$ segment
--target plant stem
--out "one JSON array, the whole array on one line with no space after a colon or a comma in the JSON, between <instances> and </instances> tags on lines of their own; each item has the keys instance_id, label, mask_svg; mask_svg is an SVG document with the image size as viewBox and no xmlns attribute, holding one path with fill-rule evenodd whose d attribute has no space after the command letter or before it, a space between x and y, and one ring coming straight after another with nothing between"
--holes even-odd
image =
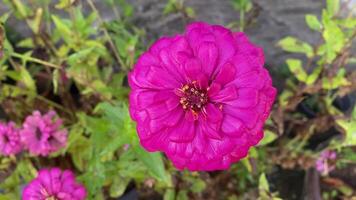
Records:
<instances>
[{"instance_id":1,"label":"plant stem","mask_svg":"<svg viewBox=\"0 0 356 200\"><path fill-rule=\"evenodd\" d=\"M74 115L71 111L65 108L59 104L56 103L40 95L37 95L36 98L48 104L49 105L50 105L67 113L71 115Z\"/></svg>"},{"instance_id":2,"label":"plant stem","mask_svg":"<svg viewBox=\"0 0 356 200\"><path fill-rule=\"evenodd\" d=\"M243 32L244 28L244 16L245 14L243 10L241 10L240 13L240 31Z\"/></svg>"},{"instance_id":3,"label":"plant stem","mask_svg":"<svg viewBox=\"0 0 356 200\"><path fill-rule=\"evenodd\" d=\"M26 60L32 62L40 64L46 66L58 69L61 69L62 67L58 65L51 63L48 62L40 59L25 55L20 54L15 52L14 52L9 55L12 57L14 57Z\"/></svg>"},{"instance_id":4,"label":"plant stem","mask_svg":"<svg viewBox=\"0 0 356 200\"><path fill-rule=\"evenodd\" d=\"M114 43L109 34L106 28L104 26L103 28L103 32L104 30L105 37L107 37L109 43L119 64L121 65L121 67L125 69L126 67L124 63L121 59L119 55L118 51L114 44ZM92 1L93 0L87 0L88 3L91 8L97 15L100 23L103 24L104 24L104 22L94 4Z\"/></svg>"}]
</instances>

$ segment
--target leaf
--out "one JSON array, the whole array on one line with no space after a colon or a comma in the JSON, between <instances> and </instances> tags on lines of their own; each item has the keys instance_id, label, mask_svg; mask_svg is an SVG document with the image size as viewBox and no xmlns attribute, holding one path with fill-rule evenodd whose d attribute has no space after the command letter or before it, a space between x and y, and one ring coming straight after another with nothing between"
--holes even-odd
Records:
<instances>
[{"instance_id":1,"label":"leaf","mask_svg":"<svg viewBox=\"0 0 356 200\"><path fill-rule=\"evenodd\" d=\"M118 2L119 6L123 9L123 13L125 17L131 17L133 14L133 10L134 12L133 6L128 3L124 0L118 0Z\"/></svg>"},{"instance_id":2,"label":"leaf","mask_svg":"<svg viewBox=\"0 0 356 200\"><path fill-rule=\"evenodd\" d=\"M38 8L36 11L35 16L32 18L28 20L27 21L29 26L33 32L33 33L38 34L40 29L41 21L43 14L43 10L42 8Z\"/></svg>"},{"instance_id":3,"label":"leaf","mask_svg":"<svg viewBox=\"0 0 356 200\"><path fill-rule=\"evenodd\" d=\"M185 10L186 13L189 18L195 18L196 16L195 10L191 7L186 7Z\"/></svg>"},{"instance_id":4,"label":"leaf","mask_svg":"<svg viewBox=\"0 0 356 200\"><path fill-rule=\"evenodd\" d=\"M176 200L189 200L188 195L186 190L181 190L177 195L177 196Z\"/></svg>"},{"instance_id":5,"label":"leaf","mask_svg":"<svg viewBox=\"0 0 356 200\"><path fill-rule=\"evenodd\" d=\"M332 16L333 16L337 14L340 8L340 0L327 0L327 11L331 17Z\"/></svg>"},{"instance_id":6,"label":"leaf","mask_svg":"<svg viewBox=\"0 0 356 200\"><path fill-rule=\"evenodd\" d=\"M268 144L272 142L278 137L277 134L276 134L273 132L267 129L265 130L264 131L264 136L260 143L257 145L262 146L263 146Z\"/></svg>"},{"instance_id":7,"label":"leaf","mask_svg":"<svg viewBox=\"0 0 356 200\"><path fill-rule=\"evenodd\" d=\"M77 169L79 169L80 171L84 171L82 170L86 169L86 165L89 161L91 157L92 145L92 144L89 139L86 138L82 136L80 136L75 142L68 150L68 151L71 155L73 162Z\"/></svg>"},{"instance_id":8,"label":"leaf","mask_svg":"<svg viewBox=\"0 0 356 200\"><path fill-rule=\"evenodd\" d=\"M259 178L259 185L258 187L260 191L264 191L269 192L269 186L265 173L262 173Z\"/></svg>"},{"instance_id":9,"label":"leaf","mask_svg":"<svg viewBox=\"0 0 356 200\"><path fill-rule=\"evenodd\" d=\"M31 91L36 92L36 87L34 79L32 77L25 67L21 67L20 70L20 75L21 79L20 79L24 84L27 88L28 89Z\"/></svg>"},{"instance_id":10,"label":"leaf","mask_svg":"<svg viewBox=\"0 0 356 200\"><path fill-rule=\"evenodd\" d=\"M324 10L322 14L322 20L324 28L323 35L323 37L326 43L325 45L326 61L327 63L331 63L336 57L338 52L340 52L344 45L346 41L345 35L336 22L331 19L330 18L327 12Z\"/></svg>"},{"instance_id":11,"label":"leaf","mask_svg":"<svg viewBox=\"0 0 356 200\"><path fill-rule=\"evenodd\" d=\"M52 81L53 85L53 88L54 94L58 94L58 84L60 73L59 75L59 70L57 69L55 69L53 73Z\"/></svg>"},{"instance_id":12,"label":"leaf","mask_svg":"<svg viewBox=\"0 0 356 200\"><path fill-rule=\"evenodd\" d=\"M195 179L192 184L191 189L191 191L195 193L199 193L203 191L206 187L206 183L203 180L199 179Z\"/></svg>"},{"instance_id":13,"label":"leaf","mask_svg":"<svg viewBox=\"0 0 356 200\"><path fill-rule=\"evenodd\" d=\"M170 175L166 173L164 166L163 159L162 161L162 156L159 152L151 153L145 151L141 146L137 145L136 144L133 148L137 156L146 166L149 170L150 173L157 179L164 182L167 185L171 185L171 180Z\"/></svg>"},{"instance_id":14,"label":"leaf","mask_svg":"<svg viewBox=\"0 0 356 200\"><path fill-rule=\"evenodd\" d=\"M4 44L3 46L5 39L5 31L2 25L0 23L0 60L3 56L3 54Z\"/></svg>"},{"instance_id":15,"label":"leaf","mask_svg":"<svg viewBox=\"0 0 356 200\"><path fill-rule=\"evenodd\" d=\"M175 191L172 189L167 189L165 192L163 199L164 200L175 200Z\"/></svg>"},{"instance_id":16,"label":"leaf","mask_svg":"<svg viewBox=\"0 0 356 200\"><path fill-rule=\"evenodd\" d=\"M34 44L32 38L27 38L23 40L22 40L19 42L17 44L18 47L29 48L34 48Z\"/></svg>"},{"instance_id":17,"label":"leaf","mask_svg":"<svg viewBox=\"0 0 356 200\"><path fill-rule=\"evenodd\" d=\"M315 83L315 82L318 78L321 72L322 72L323 66L324 65L320 65L316 67L313 71L307 78L306 83L307 85L311 85Z\"/></svg>"},{"instance_id":18,"label":"leaf","mask_svg":"<svg viewBox=\"0 0 356 200\"><path fill-rule=\"evenodd\" d=\"M302 66L302 62L298 59L287 59L286 61L289 69L299 81L304 82L306 82L308 76L304 70Z\"/></svg>"},{"instance_id":19,"label":"leaf","mask_svg":"<svg viewBox=\"0 0 356 200\"><path fill-rule=\"evenodd\" d=\"M307 43L299 40L293 37L288 36L279 41L277 44L279 46L284 50L289 52L298 53L304 53L308 58L313 57L314 53L313 52L313 48Z\"/></svg>"},{"instance_id":20,"label":"leaf","mask_svg":"<svg viewBox=\"0 0 356 200\"><path fill-rule=\"evenodd\" d=\"M313 30L317 31L321 31L322 26L318 19L316 15L309 14L308 13L305 17L306 22L310 29L311 28Z\"/></svg>"},{"instance_id":21,"label":"leaf","mask_svg":"<svg viewBox=\"0 0 356 200\"><path fill-rule=\"evenodd\" d=\"M56 9L64 9L69 7L76 1L74 0L59 0L59 1L55 6Z\"/></svg>"},{"instance_id":22,"label":"leaf","mask_svg":"<svg viewBox=\"0 0 356 200\"><path fill-rule=\"evenodd\" d=\"M26 18L32 14L31 9L27 6L20 0L12 0L13 5L16 11L16 14L21 18Z\"/></svg>"},{"instance_id":23,"label":"leaf","mask_svg":"<svg viewBox=\"0 0 356 200\"><path fill-rule=\"evenodd\" d=\"M126 188L128 185L130 181L129 179L123 178L116 176L118 177L115 177L113 182L110 187L110 197L116 198L114 197L119 197L125 192Z\"/></svg>"},{"instance_id":24,"label":"leaf","mask_svg":"<svg viewBox=\"0 0 356 200\"><path fill-rule=\"evenodd\" d=\"M352 116L351 120L340 120L342 119L336 120L336 122L337 124L342 127L345 131L345 138L343 144L342 142L342 146L355 146L356 144L356 106L355 106L353 110Z\"/></svg>"},{"instance_id":25,"label":"leaf","mask_svg":"<svg viewBox=\"0 0 356 200\"><path fill-rule=\"evenodd\" d=\"M52 19L58 31L63 38L64 40L67 44L71 44L72 39L73 35L73 34L69 26L60 18L55 15L51 15Z\"/></svg>"},{"instance_id":26,"label":"leaf","mask_svg":"<svg viewBox=\"0 0 356 200\"><path fill-rule=\"evenodd\" d=\"M323 89L331 90L332 89L336 89L342 86L347 86L351 84L347 79L345 76L346 72L347 71L343 68L341 68L338 72L336 76L332 78L324 77L322 80L322 85Z\"/></svg>"},{"instance_id":27,"label":"leaf","mask_svg":"<svg viewBox=\"0 0 356 200\"><path fill-rule=\"evenodd\" d=\"M234 0L232 1L234 9L241 12L247 12L251 10L252 8L252 2L249 0Z\"/></svg>"}]
</instances>

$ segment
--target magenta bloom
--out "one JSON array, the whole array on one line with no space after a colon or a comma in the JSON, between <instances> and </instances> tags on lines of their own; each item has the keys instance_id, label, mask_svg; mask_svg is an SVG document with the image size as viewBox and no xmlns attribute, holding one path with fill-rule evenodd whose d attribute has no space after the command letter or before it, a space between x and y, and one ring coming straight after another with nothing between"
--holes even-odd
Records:
<instances>
[{"instance_id":1,"label":"magenta bloom","mask_svg":"<svg viewBox=\"0 0 356 200\"><path fill-rule=\"evenodd\" d=\"M263 137L263 125L268 116L277 91L272 86L271 78L264 66L264 57L262 49L253 45L243 33L233 33L222 26L203 23L191 23L184 34L171 37L163 37L153 44L138 60L133 70L129 75L129 83L131 87L130 100L130 115L137 123L137 129L141 143L147 151L163 151L178 169L201 170L220 170L229 168L230 164L237 161L246 156L250 147L257 144Z\"/></svg>"},{"instance_id":2,"label":"magenta bloom","mask_svg":"<svg viewBox=\"0 0 356 200\"><path fill-rule=\"evenodd\" d=\"M0 122L0 154L6 156L13 155L19 153L22 149L21 141L18 128L16 128L15 123L11 122L10 122L6 124Z\"/></svg>"},{"instance_id":3,"label":"magenta bloom","mask_svg":"<svg viewBox=\"0 0 356 200\"><path fill-rule=\"evenodd\" d=\"M44 169L39 171L38 176L34 179L24 188L22 196L22 200L84 200L86 197L86 191L85 187L80 184L76 182L74 174L70 170L66 170L62 172L59 168L53 168L51 169Z\"/></svg>"},{"instance_id":4,"label":"magenta bloom","mask_svg":"<svg viewBox=\"0 0 356 200\"><path fill-rule=\"evenodd\" d=\"M316 168L321 174L326 175L331 171L335 169L335 166L337 157L336 152L328 150L326 150L322 152L316 162L315 165Z\"/></svg>"},{"instance_id":5,"label":"magenta bloom","mask_svg":"<svg viewBox=\"0 0 356 200\"><path fill-rule=\"evenodd\" d=\"M56 118L56 113L53 111L48 112L47 114L43 115L38 111L34 111L33 114L27 117L23 125L23 129L21 131L21 139L25 146L30 152L31 154L35 155L39 155L46 156L51 153L56 151L65 146L67 141L67 129L61 129L62 123L61 119Z\"/></svg>"}]
</instances>

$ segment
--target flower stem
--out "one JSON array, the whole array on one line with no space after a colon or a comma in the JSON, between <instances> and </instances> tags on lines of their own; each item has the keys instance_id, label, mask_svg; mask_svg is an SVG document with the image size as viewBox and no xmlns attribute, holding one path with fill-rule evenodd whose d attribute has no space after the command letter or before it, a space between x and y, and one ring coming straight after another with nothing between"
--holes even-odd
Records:
<instances>
[{"instance_id":1,"label":"flower stem","mask_svg":"<svg viewBox=\"0 0 356 200\"><path fill-rule=\"evenodd\" d=\"M61 69L61 66L45 61L40 59L25 55L14 52L9 55L12 57L14 57L26 60L32 62L40 64L46 66L58 69Z\"/></svg>"}]
</instances>

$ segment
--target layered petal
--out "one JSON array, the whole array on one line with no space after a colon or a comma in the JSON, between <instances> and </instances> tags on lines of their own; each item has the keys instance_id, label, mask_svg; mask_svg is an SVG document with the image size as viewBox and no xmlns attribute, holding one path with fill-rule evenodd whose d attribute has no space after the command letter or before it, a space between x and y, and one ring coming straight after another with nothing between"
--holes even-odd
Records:
<instances>
[{"instance_id":1,"label":"layered petal","mask_svg":"<svg viewBox=\"0 0 356 200\"><path fill-rule=\"evenodd\" d=\"M133 70L129 75L129 83L132 90L130 94L130 114L137 123L137 130L142 146L149 151L163 151L178 169L201 170L221 170L229 168L231 164L246 156L250 147L257 144L263 137L263 125L268 116L275 98L276 92L270 76L264 66L264 57L262 49L251 43L243 33L233 33L227 28L217 25L212 25L202 22L198 22L188 25L184 34L171 37L165 37L154 43L150 49L139 58Z\"/></svg>"},{"instance_id":2,"label":"layered petal","mask_svg":"<svg viewBox=\"0 0 356 200\"><path fill-rule=\"evenodd\" d=\"M74 174L68 170L63 171L58 168L53 168L49 169L43 169L39 171L37 177L30 182L24 189L22 195L22 200L42 200L51 199L76 200L82 200L86 199L86 190L84 186L76 182Z\"/></svg>"}]
</instances>

